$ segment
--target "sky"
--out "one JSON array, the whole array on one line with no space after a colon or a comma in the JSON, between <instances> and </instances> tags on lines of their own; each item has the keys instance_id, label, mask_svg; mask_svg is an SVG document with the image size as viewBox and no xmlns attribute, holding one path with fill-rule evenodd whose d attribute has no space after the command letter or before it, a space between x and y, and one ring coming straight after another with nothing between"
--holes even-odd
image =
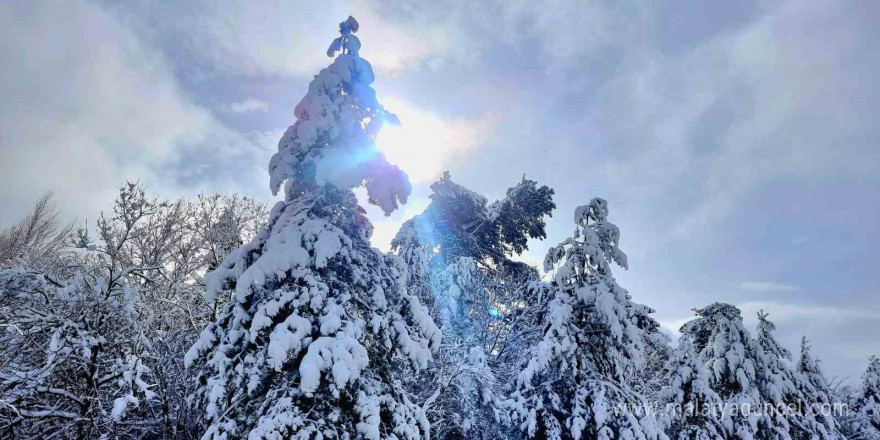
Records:
<instances>
[{"instance_id":1,"label":"sky","mask_svg":"<svg viewBox=\"0 0 880 440\"><path fill-rule=\"evenodd\" d=\"M447 169L456 181L495 200L524 176L555 188L557 209L548 223L548 239L532 242L523 259L538 264L547 248L571 235L573 209L597 196L607 199L631 268L615 274L637 301L650 305L671 334L693 316L691 309L719 301L739 305L751 329L761 308L777 323L779 339L796 353L801 335L806 335L829 375L857 380L871 355L880 353L880 176L880 125L875 114L880 98L876 72L880 71L880 2L823 0L697 2L657 1L388 1L191 1L187 2L11 1L0 3L0 228L19 220L45 191L53 191L65 216L86 222L108 207L118 184L136 179L166 197L233 191L273 203L266 166L312 76L332 61L324 54L343 19L353 14L360 23L361 55L373 64L379 101L402 119L401 129L380 134L379 146L412 177L413 193L408 204L387 218L373 208L374 245L384 250L401 223L428 206L429 183Z\"/></svg>"}]
</instances>

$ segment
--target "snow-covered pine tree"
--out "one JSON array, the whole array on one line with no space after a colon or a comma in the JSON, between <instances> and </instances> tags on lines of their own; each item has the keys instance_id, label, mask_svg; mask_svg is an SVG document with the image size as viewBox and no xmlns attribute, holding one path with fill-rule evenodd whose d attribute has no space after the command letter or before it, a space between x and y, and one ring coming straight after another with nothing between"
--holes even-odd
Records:
<instances>
[{"instance_id":1,"label":"snow-covered pine tree","mask_svg":"<svg viewBox=\"0 0 880 440\"><path fill-rule=\"evenodd\" d=\"M793 438L794 431L807 429L803 424L804 420L799 420L798 411L789 411L789 404L797 405L801 401L796 384L798 380L792 367L790 351L780 345L773 335L775 324L768 319L768 315L762 310L757 313L758 323L755 339L757 344L756 383L761 393L763 403L773 405L774 410L762 414L761 423L757 438L771 440L789 440Z\"/></svg>"},{"instance_id":2,"label":"snow-covered pine tree","mask_svg":"<svg viewBox=\"0 0 880 440\"><path fill-rule=\"evenodd\" d=\"M717 412L726 437L730 439L749 440L755 438L759 431L760 412L762 401L761 394L756 382L756 367L759 354L757 345L743 325L740 309L732 305L720 303L714 303L706 307L694 310L698 317L682 326L681 333L689 337L698 353L700 361L709 373L709 385L722 401L722 408Z\"/></svg>"},{"instance_id":3,"label":"snow-covered pine tree","mask_svg":"<svg viewBox=\"0 0 880 440\"><path fill-rule=\"evenodd\" d=\"M804 383L809 386L809 391L804 391L816 397L815 400L822 402L832 402L830 386L821 368L819 360L814 359L811 354L812 347L809 342L806 336L802 336L801 343L800 355L796 366L797 370L805 379Z\"/></svg>"},{"instance_id":4,"label":"snow-covered pine tree","mask_svg":"<svg viewBox=\"0 0 880 440\"><path fill-rule=\"evenodd\" d=\"M635 370L629 377L630 385L633 389L641 394L650 402L656 402L660 389L665 385L669 372L668 368L673 356L673 351L670 344L671 338L661 330L661 324L651 315L655 310L643 304L633 303L630 309L631 318L642 331L644 338L643 344L644 348L642 367Z\"/></svg>"},{"instance_id":5,"label":"snow-covered pine tree","mask_svg":"<svg viewBox=\"0 0 880 440\"><path fill-rule=\"evenodd\" d=\"M511 258L527 249L527 238L542 238L546 236L544 219L556 207L552 200L553 190L527 179L508 189L506 197L488 205L486 198L454 182L447 171L443 177L432 185L431 203L425 211L404 223L392 243L392 249L406 262L409 269L408 285L431 309L438 322L447 321L452 308L458 308L455 326L466 325L480 327L481 340L488 350L496 349L506 355L527 338L521 332L532 333L531 326L538 321L536 312L546 303L546 287L540 282L537 270ZM463 320L480 322L462 323Z\"/></svg>"},{"instance_id":6,"label":"snow-covered pine tree","mask_svg":"<svg viewBox=\"0 0 880 440\"><path fill-rule=\"evenodd\" d=\"M802 439L807 440L811 439L834 440L841 438L833 418L816 417L813 413L816 408L813 393L806 392L807 378L802 375L793 364L790 352L780 344L773 335L776 328L774 323L768 319L768 314L760 310L758 314L758 323L756 339L759 356L757 364L757 383L765 403L772 405L773 411L763 411L758 438L773 440Z\"/></svg>"},{"instance_id":7,"label":"snow-covered pine tree","mask_svg":"<svg viewBox=\"0 0 880 440\"><path fill-rule=\"evenodd\" d=\"M424 402L424 407L439 439L500 439L506 434L495 416L500 389L512 372L517 358L538 332L532 331L540 323L537 312L544 301L537 271L509 258L527 249L527 238L544 238L544 218L555 206L552 201L553 190L527 179L508 189L506 197L491 204L482 196L454 182L447 171L440 180L432 184L431 204L423 213L406 222L392 243L392 247L408 264L410 277L408 282L411 292L417 292L430 309L433 317L443 328L443 344L429 374L408 385Z\"/></svg>"},{"instance_id":8,"label":"snow-covered pine tree","mask_svg":"<svg viewBox=\"0 0 880 440\"><path fill-rule=\"evenodd\" d=\"M517 377L515 388L506 404L510 411L511 421L530 438L558 440L638 438L643 439L665 438L651 414L644 410L647 404L641 396L629 389L626 375L641 364L644 338L641 330L630 318L631 301L627 292L617 284L611 272L610 264L615 262L626 269L626 256L618 247L619 229L607 220L608 208L604 199L595 198L589 204L576 208L574 218L576 228L573 236L550 250L545 260L545 270L549 272L556 268L553 284L554 299L549 304L543 338L533 350L531 359Z\"/></svg>"},{"instance_id":9,"label":"snow-covered pine tree","mask_svg":"<svg viewBox=\"0 0 880 440\"><path fill-rule=\"evenodd\" d=\"M710 387L710 373L705 369L698 352L695 348L690 335L685 334L680 337L674 357L669 366L668 382L658 394L658 399L660 414L658 420L671 440L726 440L725 431L720 422L717 411L721 403L719 396Z\"/></svg>"},{"instance_id":10,"label":"snow-covered pine tree","mask_svg":"<svg viewBox=\"0 0 880 440\"><path fill-rule=\"evenodd\" d=\"M851 407L853 414L847 421L847 432L853 438L872 440L880 440L880 359L876 356L871 356L866 370L862 377L861 384L853 400Z\"/></svg>"},{"instance_id":11,"label":"snow-covered pine tree","mask_svg":"<svg viewBox=\"0 0 880 440\"><path fill-rule=\"evenodd\" d=\"M839 408L835 408L835 404L829 384L820 366L819 361L814 359L810 353L811 347L805 335L801 341L801 352L795 369L799 376L798 386L801 395L804 400L803 409L813 416L817 423L822 424L827 433L826 438L840 439L844 438L836 417L840 413Z\"/></svg>"},{"instance_id":12,"label":"snow-covered pine tree","mask_svg":"<svg viewBox=\"0 0 880 440\"><path fill-rule=\"evenodd\" d=\"M452 181L449 173L445 172L440 180L432 184L431 204L424 212L406 222L392 242L392 248L412 264L409 260L416 257L423 258L419 253L427 253L429 260L442 267L457 257L469 257L482 267L514 265L521 266L510 260L510 256L519 254L528 249L526 241L530 238L542 239L546 237L544 217L550 215L555 206L552 200L554 191L546 186L538 186L537 182L524 177L521 182L507 190L506 197L490 204L485 197Z\"/></svg>"},{"instance_id":13,"label":"snow-covered pine tree","mask_svg":"<svg viewBox=\"0 0 880 440\"><path fill-rule=\"evenodd\" d=\"M251 242L232 252L208 278L208 298L232 289L232 298L216 322L208 326L186 356L189 364L198 361L204 370L202 396L206 399L207 439L399 439L416 440L428 437L429 426L420 407L410 400L394 375L398 362L424 369L440 342L440 332L419 300L405 291L406 267L398 257L385 255L370 247L371 226L350 188L364 184L370 201L390 214L411 190L405 173L388 163L374 146L375 133L383 123L397 119L376 102L371 65L358 56L357 22L351 17L340 25L341 36L333 42L327 55L343 52L309 84L309 91L295 108L296 122L288 129L270 163L271 187L275 192L284 184L284 200L273 208L268 225Z\"/></svg>"}]
</instances>

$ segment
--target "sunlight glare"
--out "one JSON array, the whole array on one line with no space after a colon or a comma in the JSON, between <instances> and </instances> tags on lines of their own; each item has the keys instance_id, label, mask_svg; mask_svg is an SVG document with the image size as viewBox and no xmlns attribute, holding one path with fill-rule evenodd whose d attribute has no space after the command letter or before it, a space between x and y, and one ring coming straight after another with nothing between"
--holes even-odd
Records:
<instances>
[{"instance_id":1,"label":"sunlight glare","mask_svg":"<svg viewBox=\"0 0 880 440\"><path fill-rule=\"evenodd\" d=\"M394 99L385 99L385 107L399 117L402 126L385 125L376 137L377 148L382 152L390 163L397 165L407 173L412 183L428 183L438 178L449 164L455 155L480 144L486 137L490 128L491 121L482 119L473 121L460 119L444 120L437 116L420 110Z\"/></svg>"}]
</instances>

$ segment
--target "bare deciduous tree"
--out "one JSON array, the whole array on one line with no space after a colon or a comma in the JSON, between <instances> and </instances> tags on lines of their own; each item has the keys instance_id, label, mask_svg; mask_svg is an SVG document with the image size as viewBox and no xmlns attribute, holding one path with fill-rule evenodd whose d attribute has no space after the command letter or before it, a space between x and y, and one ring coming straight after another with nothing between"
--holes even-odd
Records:
<instances>
[{"instance_id":1,"label":"bare deciduous tree","mask_svg":"<svg viewBox=\"0 0 880 440\"><path fill-rule=\"evenodd\" d=\"M74 229L74 223L63 224L59 219L60 214L54 201L52 193L46 193L37 203L29 215L22 221L4 230L0 230L0 267L7 266L18 263L31 267L41 266L56 263Z\"/></svg>"},{"instance_id":2,"label":"bare deciduous tree","mask_svg":"<svg viewBox=\"0 0 880 440\"><path fill-rule=\"evenodd\" d=\"M121 186L112 210L99 216L95 226L95 244L88 229L62 225L50 195L43 197L25 220L3 232L0 239L4 267L0 274L0 438L183 438L197 438L200 434L198 401L187 400L198 383L196 374L183 368L182 356L214 314L213 304L204 301L202 277L242 241L250 239L265 221L266 209L262 203L235 195L200 196L194 201L180 199L172 202L149 196L141 185L130 183Z\"/></svg>"}]
</instances>

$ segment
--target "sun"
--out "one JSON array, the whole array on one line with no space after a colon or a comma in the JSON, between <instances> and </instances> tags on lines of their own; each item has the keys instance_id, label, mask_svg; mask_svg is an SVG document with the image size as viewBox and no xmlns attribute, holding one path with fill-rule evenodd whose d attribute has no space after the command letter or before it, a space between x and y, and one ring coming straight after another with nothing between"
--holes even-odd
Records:
<instances>
[{"instance_id":1,"label":"sun","mask_svg":"<svg viewBox=\"0 0 880 440\"><path fill-rule=\"evenodd\" d=\"M425 152L420 147L422 143L417 134L413 132L412 127L385 125L377 135L376 142L378 150L383 153L389 162L398 166L408 174L411 180L416 180L420 181L431 178L434 172L433 166L425 157Z\"/></svg>"},{"instance_id":2,"label":"sun","mask_svg":"<svg viewBox=\"0 0 880 440\"><path fill-rule=\"evenodd\" d=\"M474 127L464 121L458 120L448 120L424 111L419 110L398 100L386 98L385 107L398 116L401 122L401 126L385 125L377 135L376 142L378 150L383 153L389 162L398 166L406 172L413 183L428 183L438 178L457 153L471 148L474 144Z\"/></svg>"}]
</instances>

